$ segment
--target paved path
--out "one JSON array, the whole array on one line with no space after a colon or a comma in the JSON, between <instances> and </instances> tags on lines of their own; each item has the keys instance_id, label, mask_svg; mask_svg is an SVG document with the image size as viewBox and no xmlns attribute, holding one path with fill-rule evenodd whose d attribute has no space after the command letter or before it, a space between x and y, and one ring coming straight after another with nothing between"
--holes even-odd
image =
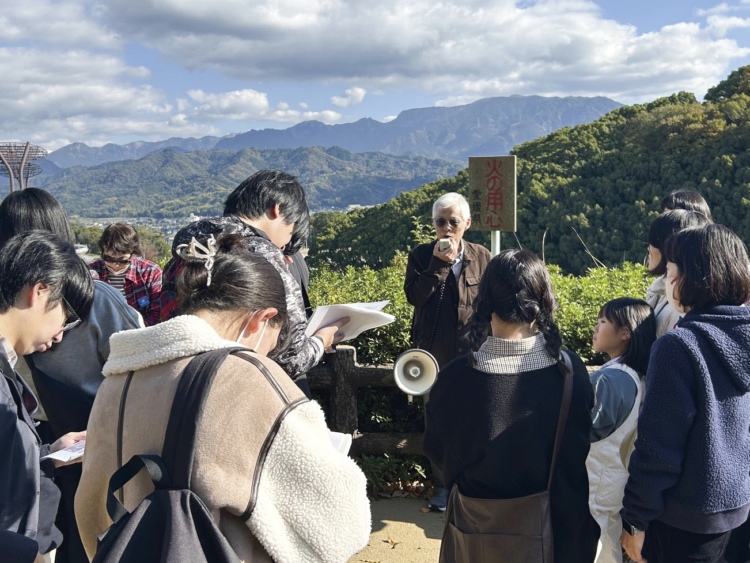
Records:
<instances>
[{"instance_id":1,"label":"paved path","mask_svg":"<svg viewBox=\"0 0 750 563\"><path fill-rule=\"evenodd\" d=\"M385 499L371 502L372 520L372 531L368 546L350 559L348 563L436 563L438 559L440 544L444 523L444 514L435 512L424 513L420 510L426 506L426 501L403 498Z\"/></svg>"}]
</instances>

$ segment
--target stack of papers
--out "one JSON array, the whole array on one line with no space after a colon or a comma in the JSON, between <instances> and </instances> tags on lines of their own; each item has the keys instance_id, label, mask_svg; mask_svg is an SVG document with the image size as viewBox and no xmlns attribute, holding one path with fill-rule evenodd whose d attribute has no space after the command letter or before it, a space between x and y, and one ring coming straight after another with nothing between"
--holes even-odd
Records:
<instances>
[{"instance_id":1,"label":"stack of papers","mask_svg":"<svg viewBox=\"0 0 750 563\"><path fill-rule=\"evenodd\" d=\"M85 444L85 440L82 440L68 447L43 457L40 459L43 460L50 459L59 461L65 463L72 461L81 457L84 455Z\"/></svg>"},{"instance_id":2,"label":"stack of papers","mask_svg":"<svg viewBox=\"0 0 750 563\"><path fill-rule=\"evenodd\" d=\"M392 315L382 312L382 309L390 302L387 300L373 303L357 303L321 306L317 308L308 323L305 334L310 337L321 328L328 326L342 318L349 317L351 321L340 329L338 334L343 334L343 341L354 339L364 331L392 323L396 318Z\"/></svg>"}]
</instances>

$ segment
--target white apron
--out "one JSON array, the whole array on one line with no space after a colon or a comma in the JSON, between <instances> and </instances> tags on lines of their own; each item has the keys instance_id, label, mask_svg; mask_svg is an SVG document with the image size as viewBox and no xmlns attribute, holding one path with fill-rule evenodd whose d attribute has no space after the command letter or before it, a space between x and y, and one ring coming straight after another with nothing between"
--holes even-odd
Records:
<instances>
[{"instance_id":1,"label":"white apron","mask_svg":"<svg viewBox=\"0 0 750 563\"><path fill-rule=\"evenodd\" d=\"M637 392L633 407L623 424L612 434L606 438L592 444L586 462L589 480L589 506L592 515L600 526L601 534L597 552L596 563L622 563L622 554L620 542L622 526L619 514L628 477L627 464L629 454L625 460L620 452L621 445L635 434L642 400L643 386L639 375L631 367L618 363L607 367L618 369L628 373L636 384Z\"/></svg>"}]
</instances>

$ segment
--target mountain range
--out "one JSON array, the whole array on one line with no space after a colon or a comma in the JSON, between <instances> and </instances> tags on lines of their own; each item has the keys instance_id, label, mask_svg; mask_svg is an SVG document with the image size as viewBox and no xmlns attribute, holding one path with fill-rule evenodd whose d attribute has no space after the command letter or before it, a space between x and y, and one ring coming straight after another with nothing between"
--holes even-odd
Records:
<instances>
[{"instance_id":1,"label":"mountain range","mask_svg":"<svg viewBox=\"0 0 750 563\"><path fill-rule=\"evenodd\" d=\"M589 123L622 105L608 98L517 96L481 99L471 104L451 107L433 107L405 110L394 119L385 123L369 118L361 119L353 123L327 125L317 121L307 121L288 128L255 130L223 137L173 138L158 142L137 141L123 145L109 144L99 147L90 147L82 143L73 143L51 153L47 159L62 169L78 165L91 166L107 162L141 158L151 153L169 148L177 152L219 149L239 150L247 148L274 149L306 147L340 147L351 152L381 152L393 155L434 157L465 163L468 156L492 154L507 154L514 146L543 136L563 127Z\"/></svg>"},{"instance_id":2,"label":"mountain range","mask_svg":"<svg viewBox=\"0 0 750 563\"><path fill-rule=\"evenodd\" d=\"M77 166L61 170L53 175L39 175L32 183L50 192L58 199L69 214L87 217L182 217L193 213L206 216L220 214L227 195L243 180L258 170L269 168L282 169L298 177L305 189L311 210L340 209L353 204L372 205L387 201L403 192L413 190L426 183L452 176L462 168L462 164L442 159L413 156L399 156L376 153L355 154L340 148L303 147L295 149L256 149L179 152L170 148L151 153L138 160L126 160L89 167Z\"/></svg>"}]
</instances>

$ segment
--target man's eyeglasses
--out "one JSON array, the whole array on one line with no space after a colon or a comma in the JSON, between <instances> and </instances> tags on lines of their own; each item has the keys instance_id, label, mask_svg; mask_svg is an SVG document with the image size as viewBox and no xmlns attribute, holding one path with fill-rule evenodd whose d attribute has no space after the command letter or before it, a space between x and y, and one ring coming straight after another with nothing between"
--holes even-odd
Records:
<instances>
[{"instance_id":1,"label":"man's eyeglasses","mask_svg":"<svg viewBox=\"0 0 750 563\"><path fill-rule=\"evenodd\" d=\"M120 265L125 265L130 263L130 258L126 259L121 259L115 258L105 254L101 254L100 257L104 262L109 263Z\"/></svg>"},{"instance_id":2,"label":"man's eyeglasses","mask_svg":"<svg viewBox=\"0 0 750 563\"><path fill-rule=\"evenodd\" d=\"M451 217L449 221L442 217L434 218L434 223L436 227L443 228L449 223L453 228L457 228L463 221L462 219L455 217Z\"/></svg>"},{"instance_id":3,"label":"man's eyeglasses","mask_svg":"<svg viewBox=\"0 0 750 563\"><path fill-rule=\"evenodd\" d=\"M70 305L64 297L62 299L65 305L66 313L66 319L65 323L62 328L62 332L66 332L79 325L82 321L78 316Z\"/></svg>"}]
</instances>

